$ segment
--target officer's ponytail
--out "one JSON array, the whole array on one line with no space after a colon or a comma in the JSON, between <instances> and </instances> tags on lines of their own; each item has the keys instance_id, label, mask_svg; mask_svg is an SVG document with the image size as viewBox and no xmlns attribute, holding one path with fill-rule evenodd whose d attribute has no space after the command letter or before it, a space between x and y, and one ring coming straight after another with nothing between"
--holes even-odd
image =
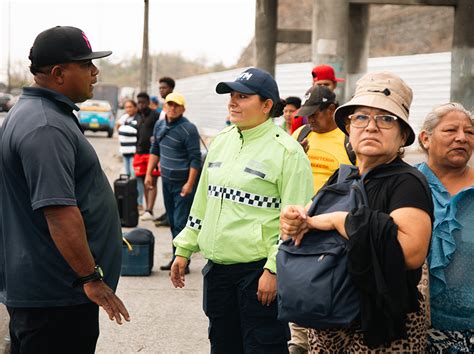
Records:
<instances>
[{"instance_id":1,"label":"officer's ponytail","mask_svg":"<svg viewBox=\"0 0 474 354\"><path fill-rule=\"evenodd\" d=\"M271 118L280 117L283 113L284 108L286 104L286 102L284 99L280 99L277 103L273 105L270 115Z\"/></svg>"}]
</instances>

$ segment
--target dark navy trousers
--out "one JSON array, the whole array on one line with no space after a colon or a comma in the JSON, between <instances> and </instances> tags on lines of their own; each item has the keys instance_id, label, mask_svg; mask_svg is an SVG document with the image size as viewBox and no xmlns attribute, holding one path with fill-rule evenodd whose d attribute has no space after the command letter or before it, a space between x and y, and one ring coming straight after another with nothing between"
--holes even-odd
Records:
<instances>
[{"instance_id":1,"label":"dark navy trousers","mask_svg":"<svg viewBox=\"0 0 474 354\"><path fill-rule=\"evenodd\" d=\"M17 308L7 307L10 317L9 330L10 328L11 350L12 354L94 354L99 334L99 307L93 303L87 304L63 307L37 308Z\"/></svg>"},{"instance_id":2,"label":"dark navy trousers","mask_svg":"<svg viewBox=\"0 0 474 354\"><path fill-rule=\"evenodd\" d=\"M288 353L287 342L290 336L288 324L281 322L277 319L277 303L276 298L270 306L265 306L258 302L257 295L258 281L263 272L264 260L255 262L230 265L221 265L209 261L203 270L204 284L203 309L209 320L209 337L212 354L235 354L240 353L251 354L256 353L260 354L267 353L271 354Z\"/></svg>"}]
</instances>

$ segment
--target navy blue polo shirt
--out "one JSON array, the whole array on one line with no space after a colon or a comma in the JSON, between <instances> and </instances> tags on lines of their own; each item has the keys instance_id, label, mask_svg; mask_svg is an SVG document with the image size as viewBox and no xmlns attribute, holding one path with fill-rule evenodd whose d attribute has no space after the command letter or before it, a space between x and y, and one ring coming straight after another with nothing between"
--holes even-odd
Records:
<instances>
[{"instance_id":1,"label":"navy blue polo shirt","mask_svg":"<svg viewBox=\"0 0 474 354\"><path fill-rule=\"evenodd\" d=\"M0 130L0 300L10 307L44 307L76 305L89 302L82 289L70 286L77 276L58 251L50 235L42 208L49 206L78 206L83 218L89 246L96 262L104 271L106 283L115 290L119 278L121 263L121 226L114 196L94 149L84 136L72 111L79 108L64 95L51 90L35 87L24 88L22 96L9 113Z\"/></svg>"},{"instance_id":2,"label":"navy blue polo shirt","mask_svg":"<svg viewBox=\"0 0 474 354\"><path fill-rule=\"evenodd\" d=\"M157 121L154 128L153 136L154 138L151 146L150 153L160 157L160 168L161 176L164 181L178 183L186 182L189 175L189 171L190 167L200 170L202 166L201 160L200 143L200 139L197 127L182 115L180 118L170 122L166 119Z\"/></svg>"}]
</instances>

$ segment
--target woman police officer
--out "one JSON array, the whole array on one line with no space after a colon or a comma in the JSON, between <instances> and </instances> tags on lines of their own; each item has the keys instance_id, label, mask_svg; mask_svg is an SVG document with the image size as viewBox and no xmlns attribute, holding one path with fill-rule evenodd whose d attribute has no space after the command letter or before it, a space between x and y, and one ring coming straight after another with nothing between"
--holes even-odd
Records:
<instances>
[{"instance_id":1,"label":"woman police officer","mask_svg":"<svg viewBox=\"0 0 474 354\"><path fill-rule=\"evenodd\" d=\"M275 261L278 244L280 209L286 205L307 202L312 194L312 177L309 162L300 145L268 118L281 115L282 107L276 82L270 74L257 68L249 68L233 82L220 82L215 91L220 94L230 93L228 107L232 124L215 137L207 156L186 228L173 240L177 250L171 273L171 281L175 287L184 287L184 271L189 258L193 252L201 251L208 263L204 268L204 310L209 319L209 336L212 353L287 353L288 325L277 320Z\"/></svg>"}]
</instances>

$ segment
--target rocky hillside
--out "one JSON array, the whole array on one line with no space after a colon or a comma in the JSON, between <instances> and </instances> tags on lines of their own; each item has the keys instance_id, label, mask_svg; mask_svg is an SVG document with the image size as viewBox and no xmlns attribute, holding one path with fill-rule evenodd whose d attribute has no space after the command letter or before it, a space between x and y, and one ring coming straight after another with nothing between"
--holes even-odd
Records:
<instances>
[{"instance_id":1,"label":"rocky hillside","mask_svg":"<svg viewBox=\"0 0 474 354\"><path fill-rule=\"evenodd\" d=\"M371 5L370 12L370 28L369 32L370 48L370 57L417 54L450 51L451 47L454 9L450 7L378 5ZM313 0L298 0L298 7L293 0L279 0L278 23L278 28L311 29L312 23L312 8ZM296 44L277 44L277 63L307 62L311 60L311 46ZM237 66L249 66L254 64L254 46L252 41L243 52Z\"/></svg>"}]
</instances>

